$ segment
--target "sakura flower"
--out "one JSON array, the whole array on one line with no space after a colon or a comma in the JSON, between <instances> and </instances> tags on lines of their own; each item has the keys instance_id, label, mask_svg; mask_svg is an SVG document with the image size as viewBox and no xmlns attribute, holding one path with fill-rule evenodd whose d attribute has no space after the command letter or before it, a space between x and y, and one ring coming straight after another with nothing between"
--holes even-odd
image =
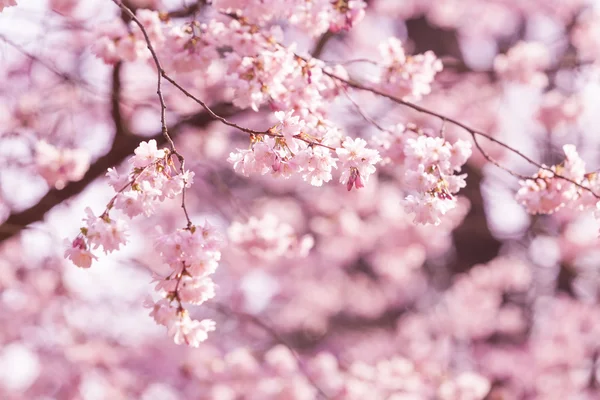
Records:
<instances>
[{"instance_id":1,"label":"sakura flower","mask_svg":"<svg viewBox=\"0 0 600 400\"><path fill-rule=\"evenodd\" d=\"M158 150L156 140L153 139L147 142L141 142L135 150L135 156L130 159L130 163L136 168L144 168L158 159L164 158L167 154L165 149Z\"/></svg>"},{"instance_id":2,"label":"sakura flower","mask_svg":"<svg viewBox=\"0 0 600 400\"><path fill-rule=\"evenodd\" d=\"M177 317L177 312L176 308L172 307L166 299L162 299L155 303L151 299L147 299L144 304L146 308L151 308L150 316L154 319L157 324L165 326L171 326L174 322Z\"/></svg>"},{"instance_id":3,"label":"sakura flower","mask_svg":"<svg viewBox=\"0 0 600 400\"><path fill-rule=\"evenodd\" d=\"M298 145L297 140L293 137L301 132L304 125L304 121L300 121L299 116L293 116L294 111L293 110L286 113L282 111L275 112L274 114L276 118L279 122L278 126L276 127L276 131L282 134L286 141L286 145L289 147L292 152L296 152L298 149Z\"/></svg>"},{"instance_id":4,"label":"sakura flower","mask_svg":"<svg viewBox=\"0 0 600 400\"><path fill-rule=\"evenodd\" d=\"M132 218L143 213L148 213L148 205L144 202L143 198L144 196L142 192L138 191L126 191L126 192L118 194L115 201L115 208L120 210L124 212L129 218Z\"/></svg>"},{"instance_id":5,"label":"sakura flower","mask_svg":"<svg viewBox=\"0 0 600 400\"><path fill-rule=\"evenodd\" d=\"M173 337L175 344L186 344L192 347L197 347L208 338L208 332L214 331L216 329L216 325L214 321L206 319L200 321L191 319L186 312L184 315L174 321L168 329L168 334Z\"/></svg>"},{"instance_id":6,"label":"sakura flower","mask_svg":"<svg viewBox=\"0 0 600 400\"><path fill-rule=\"evenodd\" d=\"M69 240L65 240L65 244L67 245L67 249L65 251L64 257L71 260L76 266L83 268L90 268L93 260L98 258L92 254L85 242L83 238L78 237L73 240L72 244Z\"/></svg>"},{"instance_id":7,"label":"sakura flower","mask_svg":"<svg viewBox=\"0 0 600 400\"><path fill-rule=\"evenodd\" d=\"M126 244L126 233L127 227L124 221L119 219L111 219L106 215L99 217L95 216L91 208L87 207L85 211L87 215L85 220L84 234L87 238L90 245L96 249L101 246L102 246L106 254L115 250L119 250L120 246Z\"/></svg>"},{"instance_id":8,"label":"sakura flower","mask_svg":"<svg viewBox=\"0 0 600 400\"><path fill-rule=\"evenodd\" d=\"M404 205L408 213L414 213L414 222L420 224L428 224L439 225L441 222L441 217L456 206L456 198L447 198L425 193L426 194L408 195L405 200Z\"/></svg>"},{"instance_id":9,"label":"sakura flower","mask_svg":"<svg viewBox=\"0 0 600 400\"><path fill-rule=\"evenodd\" d=\"M213 298L215 295L215 284L210 278L202 276L195 276L191 277L182 278L180 282L179 295L180 300L184 302L196 305L200 305L206 301Z\"/></svg>"},{"instance_id":10,"label":"sakura flower","mask_svg":"<svg viewBox=\"0 0 600 400\"><path fill-rule=\"evenodd\" d=\"M189 188L193 184L193 180L194 174L192 171L184 171L166 180L162 186L162 196L169 198L173 198L180 194L184 188Z\"/></svg>"},{"instance_id":11,"label":"sakura flower","mask_svg":"<svg viewBox=\"0 0 600 400\"><path fill-rule=\"evenodd\" d=\"M343 140L342 147L336 149L336 153L342 165L342 173L340 179L340 183L347 184L349 190L351 190L353 184L357 188L363 187L367 183L370 176L376 171L375 164L382 160L377 150L366 148L367 142L360 138L354 139L347 137Z\"/></svg>"},{"instance_id":12,"label":"sakura flower","mask_svg":"<svg viewBox=\"0 0 600 400\"><path fill-rule=\"evenodd\" d=\"M321 147L314 147L312 148L308 148L299 154L295 158L299 160L299 164L303 166L303 179L314 186L321 186L325 182L329 182L332 178L332 169L337 167L336 160L332 155L329 149Z\"/></svg>"},{"instance_id":13,"label":"sakura flower","mask_svg":"<svg viewBox=\"0 0 600 400\"><path fill-rule=\"evenodd\" d=\"M443 215L456 206L456 200L453 195L466 185L465 179L466 175L456 175L471 154L471 145L468 141L459 140L452 144L439 137L430 137L422 135L404 140L404 156L401 160L402 164L406 169L405 176L405 182L408 188L417 193L406 197L405 204L409 212L415 213L415 222L422 224L439 224Z\"/></svg>"},{"instance_id":14,"label":"sakura flower","mask_svg":"<svg viewBox=\"0 0 600 400\"><path fill-rule=\"evenodd\" d=\"M248 150L238 149L237 152L231 152L227 161L233 165L234 171L244 176L248 177L253 172L254 168L254 154L252 150Z\"/></svg>"},{"instance_id":15,"label":"sakura flower","mask_svg":"<svg viewBox=\"0 0 600 400\"><path fill-rule=\"evenodd\" d=\"M556 177L555 173L578 183L582 183L585 176L585 163L579 156L574 145L566 145L562 147L567 159L562 164L539 170L531 179L520 181L521 187L517 193L516 199L524 205L530 213L552 213L572 203L580 198L581 194L581 189L570 181Z\"/></svg>"},{"instance_id":16,"label":"sakura flower","mask_svg":"<svg viewBox=\"0 0 600 400\"><path fill-rule=\"evenodd\" d=\"M181 310L171 305L165 298L155 303L148 301L145 303L146 307L151 308L150 316L152 316L157 324L165 326L170 337L172 337L176 344L186 344L192 347L196 347L208 338L208 332L215 330L215 322L207 319L200 321L191 319L186 310Z\"/></svg>"},{"instance_id":17,"label":"sakura flower","mask_svg":"<svg viewBox=\"0 0 600 400\"><path fill-rule=\"evenodd\" d=\"M399 39L392 37L379 46L382 59L383 59L382 66L383 71L377 82L381 87L386 92L399 97L419 100L425 95L431 93L431 86L436 74L443 69L442 63L430 50L425 53L413 56L407 56Z\"/></svg>"},{"instance_id":18,"label":"sakura flower","mask_svg":"<svg viewBox=\"0 0 600 400\"><path fill-rule=\"evenodd\" d=\"M104 175L108 178L109 184L116 191L121 190L129 181L128 176L120 175L115 168L108 168L107 173Z\"/></svg>"},{"instance_id":19,"label":"sakura flower","mask_svg":"<svg viewBox=\"0 0 600 400\"><path fill-rule=\"evenodd\" d=\"M367 5L364 0L345 0L341 1L336 1L332 2L335 11L333 12L334 16L329 29L333 32L337 32L341 30L348 30L363 19L365 14L365 9Z\"/></svg>"}]
</instances>

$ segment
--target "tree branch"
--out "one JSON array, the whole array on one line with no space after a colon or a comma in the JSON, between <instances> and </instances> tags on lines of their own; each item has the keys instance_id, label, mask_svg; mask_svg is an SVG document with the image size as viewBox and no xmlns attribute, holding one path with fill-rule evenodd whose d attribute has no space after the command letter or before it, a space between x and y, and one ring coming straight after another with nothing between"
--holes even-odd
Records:
<instances>
[{"instance_id":1,"label":"tree branch","mask_svg":"<svg viewBox=\"0 0 600 400\"><path fill-rule=\"evenodd\" d=\"M81 180L67 184L62 190L52 189L34 205L24 210L12 213L7 220L0 225L0 243L16 235L28 225L43 219L46 213L59 204L80 193L92 182L97 178L104 175L107 169L120 163L130 155L141 142L154 139L161 145L166 144L162 131L150 137L135 136L126 131L117 133L111 148L107 154L99 158L94 162ZM174 137L184 126L205 127L215 120L208 112L201 112L185 118L168 128ZM219 104L212 108L218 111L222 115L232 116L239 112L228 104Z\"/></svg>"}]
</instances>

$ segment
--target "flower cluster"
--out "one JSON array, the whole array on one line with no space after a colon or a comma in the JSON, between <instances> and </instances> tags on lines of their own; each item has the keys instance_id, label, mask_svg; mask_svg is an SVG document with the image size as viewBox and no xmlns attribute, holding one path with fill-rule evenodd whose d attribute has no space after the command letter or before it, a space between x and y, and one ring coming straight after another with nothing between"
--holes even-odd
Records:
<instances>
[{"instance_id":1,"label":"flower cluster","mask_svg":"<svg viewBox=\"0 0 600 400\"><path fill-rule=\"evenodd\" d=\"M340 183L345 184L349 192L353 187L362 188L368 182L369 177L376 171L375 164L382 160L377 150L367 148L367 142L362 138L353 139L347 136L342 143L340 148L335 149L341 164L342 173L340 177Z\"/></svg>"},{"instance_id":2,"label":"flower cluster","mask_svg":"<svg viewBox=\"0 0 600 400\"><path fill-rule=\"evenodd\" d=\"M215 322L207 319L201 320L192 319L183 304L200 305L215 296L215 285L210 276L215 272L221 257L220 250L222 239L217 231L207 223L203 226L192 226L167 234L159 235L155 241L155 247L160 254L164 263L168 264L171 272L167 277L155 277L157 291L164 297L157 302L148 301L145 305L151 309L151 315L158 324L165 326L176 344L186 344L195 348L207 338L208 332L215 330Z\"/></svg>"},{"instance_id":3,"label":"flower cluster","mask_svg":"<svg viewBox=\"0 0 600 400\"><path fill-rule=\"evenodd\" d=\"M526 207L527 211L533 214L549 214L569 205L584 205L582 195L583 189L574 183L589 187L593 184L594 175L585 175L585 164L578 154L574 145L566 145L562 147L566 157L563 163L549 167L545 166L529 179L520 181L521 186L515 198ZM556 174L568 179L557 178Z\"/></svg>"},{"instance_id":4,"label":"flower cluster","mask_svg":"<svg viewBox=\"0 0 600 400\"><path fill-rule=\"evenodd\" d=\"M403 168L406 188L415 193L407 196L405 200L406 209L410 212L415 214L415 222L422 224L439 224L443 215L456 207L456 199L455 194L466 185L465 180L466 174L456 175L471 155L471 145L469 141L459 140L452 144L440 137L432 137L412 124L406 125L399 124L386 131L374 138L374 142L381 150L386 163L393 163Z\"/></svg>"},{"instance_id":5,"label":"flower cluster","mask_svg":"<svg viewBox=\"0 0 600 400\"><path fill-rule=\"evenodd\" d=\"M430 51L420 54L412 56L406 55L404 49L400 40L394 37L390 37L387 41L380 44L379 48L382 59L381 65L382 69L382 74L378 78L377 83L381 88L385 92L398 97L415 100L420 100L424 95L431 93L431 85L437 73L443 70L442 62Z\"/></svg>"},{"instance_id":6,"label":"flower cluster","mask_svg":"<svg viewBox=\"0 0 600 400\"><path fill-rule=\"evenodd\" d=\"M192 184L193 172L181 169L179 172L175 167L175 154L166 149L158 149L156 139L139 144L129 162L133 170L128 176L120 176L115 169L110 168L107 174L110 183L117 193L109 202L105 211L99 216L95 216L90 208L86 209L87 217L79 235L67 248L64 256L80 267L89 268L93 259L98 258L90 251L102 247L106 254L119 249L126 241L126 225L123 219L111 218L110 213L113 209L119 210L130 218L143 213L148 216L154 213L157 204L168 198L174 198ZM156 240L155 247L172 271L167 277L154 277L158 282L155 289L164 297L156 303L147 301L147 306L152 308L151 315L157 323L166 326L169 334L178 345L184 343L195 347L207 337L208 332L215 329L215 323L210 320L199 321L191 318L182 303L199 305L215 296L215 285L209 276L215 272L221 256L220 250L221 238L217 231L207 223L201 227L194 226L188 220L188 226L169 234L160 235Z\"/></svg>"},{"instance_id":7,"label":"flower cluster","mask_svg":"<svg viewBox=\"0 0 600 400\"><path fill-rule=\"evenodd\" d=\"M69 246L64 256L70 258L78 267L89 268L91 264L91 260L96 258L91 252L91 248L96 249L101 246L106 253L118 250L120 246L126 242L126 224L124 220L110 215L113 209L119 210L130 218L134 217L142 213L148 216L154 212L156 204L167 198L173 198L179 194L192 183L193 175L192 171L184 171L180 173L175 170L172 153L165 149L158 149L156 141L141 142L129 162L133 168L132 172L124 176L119 175L115 169L110 168L107 173L110 185L114 188L117 193L109 202L105 211L99 216L95 216L91 209L86 209L87 217L79 235Z\"/></svg>"},{"instance_id":8,"label":"flower cluster","mask_svg":"<svg viewBox=\"0 0 600 400\"><path fill-rule=\"evenodd\" d=\"M239 108L250 108L256 111L267 103L274 110L295 109L321 115L329 99L338 95L337 82L325 73L325 64L317 59L305 60L294 53L295 46L282 46L283 33L280 27L276 25L268 29L263 29L242 18L233 18L226 23L215 20L205 23L195 21L179 24L161 18L161 14L148 10L138 10L137 17L146 30L154 48L168 71L183 73L198 70L206 70L213 65L219 65L219 70L225 72L223 77L232 101ZM147 50L145 40L139 28L131 22L129 29L118 19L98 29L93 51L107 63L113 64L120 60L133 61L150 59L150 54ZM346 75L344 69L337 65L333 70L341 77Z\"/></svg>"},{"instance_id":9,"label":"flower cluster","mask_svg":"<svg viewBox=\"0 0 600 400\"><path fill-rule=\"evenodd\" d=\"M547 49L543 44L535 42L525 42L521 41L508 50L507 54L501 54L496 57L494 61L494 70L504 79L518 83L540 87L545 87L548 83L548 79L544 71L550 64L550 55Z\"/></svg>"},{"instance_id":10,"label":"flower cluster","mask_svg":"<svg viewBox=\"0 0 600 400\"><path fill-rule=\"evenodd\" d=\"M261 105L268 104L275 110L285 110L294 109L313 114L317 113L322 114L328 100L338 94L336 82L325 73L326 67L322 61L314 59L306 60L294 54L295 45L282 46L283 34L280 27L276 26L264 31L242 20L235 19L226 24L221 24L219 29L213 29L214 34L222 47L230 47L231 51L226 53L222 61L227 72L225 79L228 86L233 89L232 98L235 105L241 108L251 108L256 111ZM339 65L334 68L338 76L345 76L345 71Z\"/></svg>"},{"instance_id":11,"label":"flower cluster","mask_svg":"<svg viewBox=\"0 0 600 400\"><path fill-rule=\"evenodd\" d=\"M59 190L64 188L67 182L80 180L88 170L90 163L90 156L88 152L82 149L57 148L42 140L36 143L35 154L35 163L37 172L44 178L49 185L54 187Z\"/></svg>"},{"instance_id":12,"label":"flower cluster","mask_svg":"<svg viewBox=\"0 0 600 400\"><path fill-rule=\"evenodd\" d=\"M375 150L366 148L366 141L360 138L354 139L346 137L338 148L334 148L328 145L339 141L339 133L326 121L315 118L303 120L289 112L276 112L275 117L280 121L265 134L251 135L251 149L245 150L240 149L231 153L228 159L235 171L245 176L256 174L264 175L268 173L288 179L295 173L301 174L304 180L314 186L319 186L332 179L332 169L337 167L338 159L342 164L340 182L347 185L349 191L352 187L361 188L368 182L369 176L375 172L375 164L380 161L379 153ZM338 158L333 157L333 149Z\"/></svg>"},{"instance_id":13,"label":"flower cluster","mask_svg":"<svg viewBox=\"0 0 600 400\"><path fill-rule=\"evenodd\" d=\"M251 217L246 223L234 222L229 228L228 233L231 243L253 256L262 259L272 259L284 256L291 257L297 255L302 256L306 256L314 244L314 240L311 235L297 236L292 226L281 222L274 214L266 214L261 218Z\"/></svg>"}]
</instances>

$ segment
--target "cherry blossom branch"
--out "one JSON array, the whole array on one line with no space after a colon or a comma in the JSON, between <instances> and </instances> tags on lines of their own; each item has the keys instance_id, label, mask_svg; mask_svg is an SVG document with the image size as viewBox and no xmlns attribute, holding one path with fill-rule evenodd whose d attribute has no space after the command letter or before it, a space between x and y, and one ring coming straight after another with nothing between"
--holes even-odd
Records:
<instances>
[{"instance_id":1,"label":"cherry blossom branch","mask_svg":"<svg viewBox=\"0 0 600 400\"><path fill-rule=\"evenodd\" d=\"M251 135L264 135L282 139L285 136L273 133L272 128L263 131L259 131L243 127L232 122L214 112L205 102L193 95L168 75L163 68L153 47L148 34L144 26L135 15L132 10L125 5L119 0L112 1L123 10L126 14L141 30L148 48L152 56L158 72L158 87L157 91L161 104L161 121L165 130L164 118L164 114L166 110L161 88L161 82L163 78L169 82L189 98L195 101L215 119L226 125ZM293 137L308 144L323 147L335 152L335 148L328 146L316 141L312 141L302 136L302 133ZM172 142L168 140L168 132L165 132L168 142L170 143L174 153L179 155L176 151Z\"/></svg>"},{"instance_id":2,"label":"cherry blossom branch","mask_svg":"<svg viewBox=\"0 0 600 400\"><path fill-rule=\"evenodd\" d=\"M125 158L129 157L134 150L142 141L155 139L160 145L166 142L161 132L157 133L150 137L140 137L123 130L123 126L117 126L117 131L111 149L103 156L97 159L90 167L81 180L68 183L62 190L52 189L34 205L24 210L13 212L0 226L0 243L16 235L27 226L43 219L47 212L72 197L80 193L92 182L105 174L107 169L121 163ZM170 127L171 135L177 133L185 126L205 127L214 121L206 112L201 112L182 119ZM234 115L239 112L226 104L221 104L214 108L222 109L221 114Z\"/></svg>"},{"instance_id":3,"label":"cherry blossom branch","mask_svg":"<svg viewBox=\"0 0 600 400\"><path fill-rule=\"evenodd\" d=\"M114 0L114 1L136 25L140 28L157 69L157 94L159 99L161 111L160 113L161 125L161 130L173 153L178 159L180 163L180 170L182 174L184 173L185 159L176 149L174 142L168 132L168 128L166 122L166 112L167 108L162 91L162 78L168 78L165 73L163 68L153 47L147 32L139 20L131 10L118 0ZM188 228L192 227L192 222L185 204L185 196L186 186L184 185L182 192L182 200L181 207L183 210L187 223ZM212 115L215 113L207 107L204 108ZM168 80L172 82L170 78Z\"/></svg>"},{"instance_id":4,"label":"cherry blossom branch","mask_svg":"<svg viewBox=\"0 0 600 400\"><path fill-rule=\"evenodd\" d=\"M334 33L328 30L327 32L320 36L311 52L311 56L315 58L319 58L323 51L327 43L334 35Z\"/></svg>"},{"instance_id":5,"label":"cherry blossom branch","mask_svg":"<svg viewBox=\"0 0 600 400\"><path fill-rule=\"evenodd\" d=\"M499 140L484 132L479 131L457 120L415 104L388 94L375 88L365 86L355 81L343 78L325 70L323 72L328 76L356 89L370 92L417 111L435 117L459 127L468 132L474 139L477 148L481 151L481 148L475 139L476 136L481 136L519 156L537 168L551 172L554 177L562 179L573 184L581 189L588 191L596 198L600 199L600 195L596 194L593 190L577 182L554 171L549 167L543 165L535 161L520 151ZM515 176L524 179L533 179L530 177L526 177L515 173L502 166L485 152L481 154L489 161Z\"/></svg>"},{"instance_id":6,"label":"cherry blossom branch","mask_svg":"<svg viewBox=\"0 0 600 400\"><path fill-rule=\"evenodd\" d=\"M386 130L373 119L364 113L361 106L353 99L345 86L341 86L341 87L345 94L347 98L350 102L355 108L361 117L367 122L371 124L377 128L379 130L383 132Z\"/></svg>"}]
</instances>

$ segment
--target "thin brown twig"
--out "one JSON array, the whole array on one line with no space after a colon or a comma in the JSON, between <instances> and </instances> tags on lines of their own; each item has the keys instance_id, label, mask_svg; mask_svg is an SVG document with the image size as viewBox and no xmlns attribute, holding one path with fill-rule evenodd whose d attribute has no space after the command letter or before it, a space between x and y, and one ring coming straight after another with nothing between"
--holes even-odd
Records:
<instances>
[{"instance_id":1,"label":"thin brown twig","mask_svg":"<svg viewBox=\"0 0 600 400\"><path fill-rule=\"evenodd\" d=\"M333 73L323 69L323 73L328 76L351 87L359 90L368 91L419 112L442 119L444 126L447 121L465 130L471 135L477 148L486 159L498 167L521 179L530 180L535 178L522 175L515 172L503 166L486 152L482 148L476 139L477 135L485 138L516 154L531 164L541 169L551 172L553 176L571 183L583 190L589 191L595 197L600 199L600 195L596 194L592 189L560 174L548 167L535 161L520 151L502 142L488 134L477 130L459 121L436 112L407 101L388 94L377 89L365 86L355 81L343 78L338 76ZM243 20L234 14L221 12L221 14L239 20ZM305 57L295 54L297 58L307 63L310 61ZM358 61L373 62L366 59L360 59ZM276 42L276 45L285 48L282 44Z\"/></svg>"},{"instance_id":2,"label":"thin brown twig","mask_svg":"<svg viewBox=\"0 0 600 400\"><path fill-rule=\"evenodd\" d=\"M163 76L166 80L167 78L158 57L153 47L147 31L143 25L135 15L132 10L127 7L119 0L113 0L123 11L140 29L144 37L147 47L150 52L157 69L157 94L159 99L161 110L160 114L161 124L161 130L163 135L171 148L173 154L177 157L180 164L180 171L183 175L185 171L185 159L177 150L174 142L168 132L166 120L166 112L167 108L162 91L162 82ZM183 210L187 223L187 227L190 228L193 224L190 218L185 202L186 182L184 182L184 186L182 190L182 200L181 207ZM214 115L214 112L205 107L209 114Z\"/></svg>"},{"instance_id":3,"label":"thin brown twig","mask_svg":"<svg viewBox=\"0 0 600 400\"><path fill-rule=\"evenodd\" d=\"M360 90L367 91L422 113L439 118L461 128L467 132L474 138L480 136L512 152L538 168L552 173L554 177L561 179L573 184L581 189L588 191L595 197L600 199L600 195L596 194L592 189L558 173L550 168L535 161L520 151L499 140L484 132L479 131L457 120L402 99L393 96L374 88L365 86L357 82L337 76L333 73L324 70L323 73L332 78L346 84L350 87ZM503 167L486 153L482 151L482 155L491 162L509 172L513 175L522 179L534 179L531 177L525 177ZM481 147L476 143L476 147L481 151Z\"/></svg>"},{"instance_id":4,"label":"thin brown twig","mask_svg":"<svg viewBox=\"0 0 600 400\"><path fill-rule=\"evenodd\" d=\"M273 133L271 129L263 131L259 131L244 127L230 121L214 112L206 103L192 94L178 83L165 72L152 45L146 30L132 11L119 0L113 0L131 19L141 30L146 42L147 47L150 51L158 72L158 88L157 92L161 103L161 121L166 129L164 121L164 113L166 109L164 105L164 100L161 88L161 81L163 78L169 82L185 95L196 102L215 119L226 125L251 135L264 135L279 138L283 137L283 135ZM312 141L307 139L300 134L293 137L310 145L324 147L335 152L335 148L328 146L316 141ZM181 157L170 140L167 132L166 137L173 149L173 153Z\"/></svg>"},{"instance_id":5,"label":"thin brown twig","mask_svg":"<svg viewBox=\"0 0 600 400\"><path fill-rule=\"evenodd\" d=\"M364 113L361 107L350 95L350 94L345 86L340 86L344 92L347 98L355 108L361 117L367 122L371 124L381 131L384 132L387 131L373 119Z\"/></svg>"}]
</instances>

